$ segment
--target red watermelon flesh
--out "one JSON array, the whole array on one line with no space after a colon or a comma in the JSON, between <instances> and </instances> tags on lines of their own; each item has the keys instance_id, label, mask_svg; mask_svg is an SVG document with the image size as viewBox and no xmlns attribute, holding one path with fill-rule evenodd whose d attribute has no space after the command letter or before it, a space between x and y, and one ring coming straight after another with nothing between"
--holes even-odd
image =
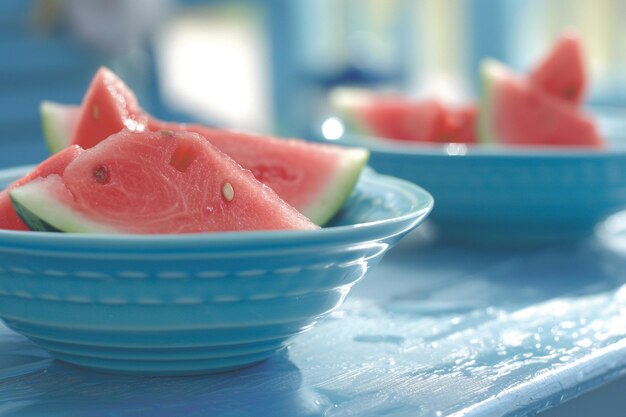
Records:
<instances>
[{"instance_id":1,"label":"red watermelon flesh","mask_svg":"<svg viewBox=\"0 0 626 417\"><path fill-rule=\"evenodd\" d=\"M347 123L356 131L363 134L390 139L407 141L440 143L453 142L472 143L476 141L474 130L476 114L476 107L472 104L458 108L450 105L443 104L440 100L434 99L412 100L403 96L372 92L349 88L343 88L334 92L331 96L331 103Z\"/></svg>"},{"instance_id":2,"label":"red watermelon flesh","mask_svg":"<svg viewBox=\"0 0 626 417\"><path fill-rule=\"evenodd\" d=\"M77 157L83 150L77 146L71 146L50 157L39 165L25 176L9 185L4 191L0 192L0 229L25 231L29 229L27 225L21 220L15 211L7 191L25 184L37 178L44 178L52 174L61 174L69 163Z\"/></svg>"},{"instance_id":3,"label":"red watermelon flesh","mask_svg":"<svg viewBox=\"0 0 626 417\"><path fill-rule=\"evenodd\" d=\"M567 104L560 99L543 91L532 83L514 74L503 65L495 61L485 61L483 65L482 72L484 87L480 121L480 131L482 139L489 142L511 145L533 146L537 145L560 146L575 146L602 147L604 143L598 133L593 119L577 108Z\"/></svg>"},{"instance_id":4,"label":"red watermelon flesh","mask_svg":"<svg viewBox=\"0 0 626 417\"><path fill-rule=\"evenodd\" d=\"M140 132L144 130L149 118L139 106L137 99L133 93L120 78L107 68L101 67L95 75L83 100L79 119L69 144L77 144L86 149L95 145L105 138L124 129Z\"/></svg>"},{"instance_id":5,"label":"red watermelon flesh","mask_svg":"<svg viewBox=\"0 0 626 417\"><path fill-rule=\"evenodd\" d=\"M337 158L338 147L331 145L315 144L295 139L283 139L232 130L217 129L195 124L183 124L163 122L152 119L149 127L155 130L189 131L197 133L204 137L223 152L233 157L238 163L252 172L257 179L276 191L284 200L311 218L323 224L326 220L319 220L319 216L310 210L314 207L336 204L329 195L324 202L325 190L329 185L329 176L341 171L346 157L353 153L353 158L362 158L363 150L341 150L345 157ZM339 176L334 182L344 181Z\"/></svg>"},{"instance_id":6,"label":"red watermelon flesh","mask_svg":"<svg viewBox=\"0 0 626 417\"><path fill-rule=\"evenodd\" d=\"M584 62L584 54L581 40L576 33L572 31L568 31L561 36L551 50L543 59L535 69L530 72L528 79L545 92L575 105L579 105L583 101L586 87L586 72Z\"/></svg>"},{"instance_id":7,"label":"red watermelon flesh","mask_svg":"<svg viewBox=\"0 0 626 417\"><path fill-rule=\"evenodd\" d=\"M434 139L438 131L438 126L445 124L445 113L441 105L435 99L412 103L402 99L390 99L384 98L378 101L372 101L355 110L355 116L364 126L364 130L376 136L392 139L414 141L430 141Z\"/></svg>"},{"instance_id":8,"label":"red watermelon flesh","mask_svg":"<svg viewBox=\"0 0 626 417\"><path fill-rule=\"evenodd\" d=\"M477 116L477 109L475 105L470 104L457 109L447 109L445 116L445 124L438 136L440 142L451 142L471 144L476 142L475 127Z\"/></svg>"},{"instance_id":9,"label":"red watermelon flesh","mask_svg":"<svg viewBox=\"0 0 626 417\"><path fill-rule=\"evenodd\" d=\"M112 136L75 158L60 175L52 175L11 190L11 197L25 219L36 218L55 229L66 232L99 232L144 234L167 233L189 233L248 230L310 230L319 228L292 207L287 204L273 191L256 180L252 174L197 134L185 132L132 132L125 130Z\"/></svg>"}]
</instances>

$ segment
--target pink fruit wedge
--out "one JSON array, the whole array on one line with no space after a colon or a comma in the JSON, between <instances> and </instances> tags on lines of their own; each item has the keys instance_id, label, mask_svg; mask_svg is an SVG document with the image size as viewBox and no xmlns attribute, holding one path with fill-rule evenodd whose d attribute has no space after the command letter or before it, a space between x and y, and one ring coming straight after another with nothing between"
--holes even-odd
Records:
<instances>
[{"instance_id":1,"label":"pink fruit wedge","mask_svg":"<svg viewBox=\"0 0 626 417\"><path fill-rule=\"evenodd\" d=\"M39 178L10 190L9 194L18 214L31 229L84 233L121 233L138 234L191 233L251 230L312 230L318 227L257 180L252 174L197 134L184 132L131 132L125 129L83 152L70 162L62 173Z\"/></svg>"},{"instance_id":2,"label":"pink fruit wedge","mask_svg":"<svg viewBox=\"0 0 626 417\"><path fill-rule=\"evenodd\" d=\"M493 60L486 60L482 67L483 88L479 127L481 140L491 143L525 146L569 146L602 147L604 143L597 130L593 119L581 110L552 95L546 93L524 78L517 76L501 63Z\"/></svg>"},{"instance_id":3,"label":"pink fruit wedge","mask_svg":"<svg viewBox=\"0 0 626 417\"><path fill-rule=\"evenodd\" d=\"M576 33L572 31L568 31L561 36L551 50L529 75L529 80L545 92L577 106L583 102L586 88L587 79L584 61L584 54L582 44L580 39Z\"/></svg>"}]
</instances>

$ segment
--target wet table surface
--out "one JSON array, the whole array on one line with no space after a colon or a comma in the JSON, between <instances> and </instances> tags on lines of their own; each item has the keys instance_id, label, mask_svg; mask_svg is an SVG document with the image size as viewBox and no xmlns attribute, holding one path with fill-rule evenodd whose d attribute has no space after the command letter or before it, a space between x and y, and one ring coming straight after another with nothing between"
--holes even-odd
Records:
<instances>
[{"instance_id":1,"label":"wet table surface","mask_svg":"<svg viewBox=\"0 0 626 417\"><path fill-rule=\"evenodd\" d=\"M597 387L608 386L626 372L626 235L617 227L586 241L566 246L535 249L477 248L449 245L425 237L421 231L408 236L355 286L342 307L310 331L294 338L290 346L261 364L240 371L209 376L156 378L110 375L93 372L52 360L45 352L4 327L0 327L0 416L262 416L471 416L532 415Z\"/></svg>"}]
</instances>

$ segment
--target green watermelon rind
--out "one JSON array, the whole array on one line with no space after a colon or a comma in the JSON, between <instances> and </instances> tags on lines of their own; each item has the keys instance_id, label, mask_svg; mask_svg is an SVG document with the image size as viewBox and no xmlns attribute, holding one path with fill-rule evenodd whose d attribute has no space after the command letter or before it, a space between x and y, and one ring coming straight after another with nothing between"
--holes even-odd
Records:
<instances>
[{"instance_id":1,"label":"green watermelon rind","mask_svg":"<svg viewBox=\"0 0 626 417\"><path fill-rule=\"evenodd\" d=\"M341 152L343 153L332 179L327 183L329 184L317 197L314 203L302 210L302 214L309 218L315 224L322 226L329 222L338 212L350 196L369 158L369 151L361 148L347 148Z\"/></svg>"},{"instance_id":2,"label":"green watermelon rind","mask_svg":"<svg viewBox=\"0 0 626 417\"><path fill-rule=\"evenodd\" d=\"M504 64L494 59L486 59L481 62L480 69L481 87L480 104L477 128L477 135L479 143L490 144L495 144L499 141L492 127L496 109L495 87L499 79L510 77L510 72Z\"/></svg>"},{"instance_id":3,"label":"green watermelon rind","mask_svg":"<svg viewBox=\"0 0 626 417\"><path fill-rule=\"evenodd\" d=\"M29 229L33 231L56 232L63 232L35 215L17 200L11 197L11 202L16 212L21 220L26 224Z\"/></svg>"},{"instance_id":4,"label":"green watermelon rind","mask_svg":"<svg viewBox=\"0 0 626 417\"><path fill-rule=\"evenodd\" d=\"M40 111L44 140L47 147L51 154L55 154L68 146L71 137L77 121L80 110L80 106L66 105L50 101L42 101L40 104Z\"/></svg>"},{"instance_id":5,"label":"green watermelon rind","mask_svg":"<svg viewBox=\"0 0 626 417\"><path fill-rule=\"evenodd\" d=\"M18 215L27 226L33 231L79 233L121 233L108 226L88 219L85 215L70 208L49 192L47 185L53 176L32 181L22 186L12 189L9 194L12 203Z\"/></svg>"}]
</instances>

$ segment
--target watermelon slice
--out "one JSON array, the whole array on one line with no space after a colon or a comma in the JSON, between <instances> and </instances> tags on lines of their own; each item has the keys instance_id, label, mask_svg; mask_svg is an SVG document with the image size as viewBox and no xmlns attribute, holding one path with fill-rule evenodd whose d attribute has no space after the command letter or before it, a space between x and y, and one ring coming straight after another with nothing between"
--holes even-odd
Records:
<instances>
[{"instance_id":1,"label":"watermelon slice","mask_svg":"<svg viewBox=\"0 0 626 417\"><path fill-rule=\"evenodd\" d=\"M144 130L148 121L148 117L139 106L138 102L133 92L127 87L123 81L107 68L101 67L96 73L84 97L80 110L80 115L69 144L76 144L85 149L90 148L111 135L123 129L140 132Z\"/></svg>"},{"instance_id":2,"label":"watermelon slice","mask_svg":"<svg viewBox=\"0 0 626 417\"><path fill-rule=\"evenodd\" d=\"M586 73L583 56L584 56L582 44L578 35L572 31L568 31L559 38L552 49L529 75L529 80L545 92L575 105L579 105L584 99L584 95L586 87Z\"/></svg>"},{"instance_id":3,"label":"watermelon slice","mask_svg":"<svg viewBox=\"0 0 626 417\"><path fill-rule=\"evenodd\" d=\"M319 144L293 139L288 140L222 129L213 129L203 126L162 122L153 118L139 108L133 94L115 74L103 68L96 75L81 108L81 114L72 138L66 140L66 144L77 144L87 149L123 127L132 127L136 132L145 129L156 130L193 131L202 135L244 167L250 170L264 183L276 191L283 199L321 226L330 220L349 196L370 154L365 149L345 148L333 145ZM57 104L53 107L42 107L44 134L48 142L62 143L54 139L55 131L45 127L70 124L75 107ZM89 106L98 108L98 118L94 118L94 110L88 110ZM55 112L46 112L49 108L54 108Z\"/></svg>"},{"instance_id":4,"label":"watermelon slice","mask_svg":"<svg viewBox=\"0 0 626 417\"><path fill-rule=\"evenodd\" d=\"M482 63L481 72L483 87L479 126L481 141L511 145L529 146L534 145L602 147L603 142L597 131L594 120L583 112L560 99L543 91L530 82L516 75L501 63L493 60L487 60Z\"/></svg>"},{"instance_id":5,"label":"watermelon slice","mask_svg":"<svg viewBox=\"0 0 626 417\"><path fill-rule=\"evenodd\" d=\"M0 192L0 229L25 231L29 229L27 225L21 220L15 211L9 196L9 190L25 184L38 178L43 178L53 174L60 174L65 170L66 166L82 152L81 148L77 146L71 146L52 156L38 166L24 177L9 185L4 191Z\"/></svg>"},{"instance_id":6,"label":"watermelon slice","mask_svg":"<svg viewBox=\"0 0 626 417\"><path fill-rule=\"evenodd\" d=\"M194 233L214 231L257 230L312 230L318 227L292 207L287 204L273 191L255 179L253 175L197 134L184 132L131 132L125 129L76 156L61 173L39 178L10 190L9 194L18 213L29 227L35 230L49 230L84 233L90 232L147 234L162 233Z\"/></svg>"},{"instance_id":7,"label":"watermelon slice","mask_svg":"<svg viewBox=\"0 0 626 417\"><path fill-rule=\"evenodd\" d=\"M334 90L330 97L331 105L348 125L352 131L366 135L398 140L422 142L447 143L447 142L472 143L476 142L474 124L476 116L476 109L474 105L469 105L458 108L444 105L441 101L435 99L413 100L397 95L382 94L350 88L342 88Z\"/></svg>"}]
</instances>

